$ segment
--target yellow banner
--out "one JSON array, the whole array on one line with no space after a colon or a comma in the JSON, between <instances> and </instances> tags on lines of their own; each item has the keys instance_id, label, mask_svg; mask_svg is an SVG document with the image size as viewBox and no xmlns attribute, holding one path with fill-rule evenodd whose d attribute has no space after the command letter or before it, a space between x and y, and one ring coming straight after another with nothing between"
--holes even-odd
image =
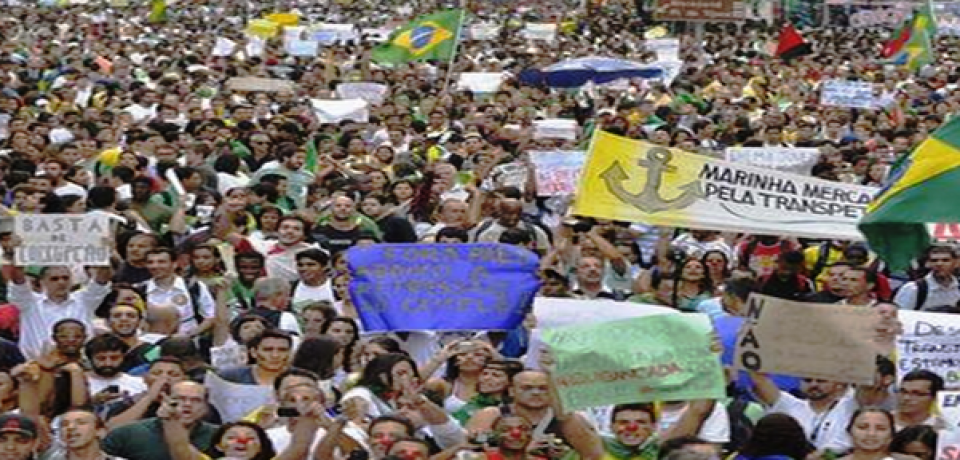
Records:
<instances>
[{"instance_id":1,"label":"yellow banner","mask_svg":"<svg viewBox=\"0 0 960 460\"><path fill-rule=\"evenodd\" d=\"M276 37L279 30L279 26L277 23L263 19L255 19L250 20L245 31L246 34L264 39L270 39Z\"/></svg>"},{"instance_id":2,"label":"yellow banner","mask_svg":"<svg viewBox=\"0 0 960 460\"><path fill-rule=\"evenodd\" d=\"M583 169L577 194L572 211L575 215L646 224L779 235L786 234L814 238L863 239L856 226L876 190L870 187L833 182L699 155L598 131L595 135Z\"/></svg>"}]
</instances>

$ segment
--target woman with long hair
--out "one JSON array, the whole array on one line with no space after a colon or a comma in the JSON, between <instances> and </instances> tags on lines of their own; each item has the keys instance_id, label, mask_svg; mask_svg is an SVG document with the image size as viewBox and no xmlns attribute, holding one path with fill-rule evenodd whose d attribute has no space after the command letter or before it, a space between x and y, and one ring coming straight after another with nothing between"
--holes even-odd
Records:
<instances>
[{"instance_id":1,"label":"woman with long hair","mask_svg":"<svg viewBox=\"0 0 960 460\"><path fill-rule=\"evenodd\" d=\"M765 416L758 421L746 443L735 456L734 460L784 459L803 460L816 449L808 440L800 424L791 416L780 413L774 413Z\"/></svg>"},{"instance_id":2,"label":"woman with long hair","mask_svg":"<svg viewBox=\"0 0 960 460\"><path fill-rule=\"evenodd\" d=\"M213 289L222 284L226 271L226 267L223 261L219 250L214 246L210 244L203 244L193 247L190 251L190 275L197 280L203 282L208 288Z\"/></svg>"},{"instance_id":3,"label":"woman with long hair","mask_svg":"<svg viewBox=\"0 0 960 460\"><path fill-rule=\"evenodd\" d=\"M479 380L486 364L497 355L491 346L483 341L474 340L456 343L451 347L446 347L442 353L447 357L444 379L451 388L449 396L444 400L444 409L449 413L453 413L465 405L478 395Z\"/></svg>"},{"instance_id":4,"label":"woman with long hair","mask_svg":"<svg viewBox=\"0 0 960 460\"><path fill-rule=\"evenodd\" d=\"M415 362L408 355L392 353L375 357L363 370L357 385L345 393L341 400L341 406L346 407L353 404L360 404L366 416L374 418L395 413L395 404L400 395L410 388L419 386L421 379Z\"/></svg>"},{"instance_id":5,"label":"woman with long hair","mask_svg":"<svg viewBox=\"0 0 960 460\"><path fill-rule=\"evenodd\" d=\"M271 204L265 204L255 216L257 229L251 233L250 238L265 242L272 240L276 240L278 237L279 222L281 217L283 217L283 213L281 209Z\"/></svg>"},{"instance_id":6,"label":"woman with long hair","mask_svg":"<svg viewBox=\"0 0 960 460\"><path fill-rule=\"evenodd\" d=\"M874 407L863 407L854 413L847 428L853 447L842 460L871 460L880 459L909 460L910 456L892 452L891 446L896 434L896 427L894 415L885 409Z\"/></svg>"},{"instance_id":7,"label":"woman with long hair","mask_svg":"<svg viewBox=\"0 0 960 460\"><path fill-rule=\"evenodd\" d=\"M701 262L706 269L707 277L713 289L713 295L720 295L717 291L721 289L726 280L731 274L728 257L723 251L717 250L708 250L702 255Z\"/></svg>"},{"instance_id":8,"label":"woman with long hair","mask_svg":"<svg viewBox=\"0 0 960 460\"><path fill-rule=\"evenodd\" d=\"M340 342L343 348L343 359L342 366L336 370L339 374L341 372L345 375L336 377L341 378L350 373L354 369L355 353L356 347L360 340L359 331L359 326L353 318L343 316L339 316L323 324L320 333Z\"/></svg>"},{"instance_id":9,"label":"woman with long hair","mask_svg":"<svg viewBox=\"0 0 960 460\"><path fill-rule=\"evenodd\" d=\"M909 455L917 458L921 460L934 460L938 438L938 433L932 426L926 425L913 425L896 432L890 445L890 452L895 453Z\"/></svg>"},{"instance_id":10,"label":"woman with long hair","mask_svg":"<svg viewBox=\"0 0 960 460\"><path fill-rule=\"evenodd\" d=\"M342 365L345 347L341 341L329 336L321 336L303 340L297 349L292 361L292 367L307 370L316 374L321 380L326 381L332 380Z\"/></svg>"}]
</instances>

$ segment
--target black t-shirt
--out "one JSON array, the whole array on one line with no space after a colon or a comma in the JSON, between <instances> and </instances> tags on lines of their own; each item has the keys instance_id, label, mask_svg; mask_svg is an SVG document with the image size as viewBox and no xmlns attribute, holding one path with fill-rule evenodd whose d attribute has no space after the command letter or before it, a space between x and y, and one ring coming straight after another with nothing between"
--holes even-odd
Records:
<instances>
[{"instance_id":1,"label":"black t-shirt","mask_svg":"<svg viewBox=\"0 0 960 460\"><path fill-rule=\"evenodd\" d=\"M114 275L114 282L122 283L135 284L143 283L152 277L148 269L144 267L136 267L132 266L128 263L124 263Z\"/></svg>"},{"instance_id":2,"label":"black t-shirt","mask_svg":"<svg viewBox=\"0 0 960 460\"><path fill-rule=\"evenodd\" d=\"M359 238L361 231L359 225L348 231L343 231L336 229L329 225L322 225L313 230L312 235L317 242L324 248L333 253L343 252L353 246Z\"/></svg>"}]
</instances>

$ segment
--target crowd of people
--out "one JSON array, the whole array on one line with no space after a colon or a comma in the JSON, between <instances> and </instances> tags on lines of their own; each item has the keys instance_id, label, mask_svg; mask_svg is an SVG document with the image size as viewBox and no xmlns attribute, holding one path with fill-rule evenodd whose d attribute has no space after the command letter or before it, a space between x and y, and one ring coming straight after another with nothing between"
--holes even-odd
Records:
<instances>
[{"instance_id":1,"label":"crowd of people","mask_svg":"<svg viewBox=\"0 0 960 460\"><path fill-rule=\"evenodd\" d=\"M257 54L242 46L227 57L211 53L219 37L246 44L245 22L272 12L295 11L303 24L330 22L389 30L428 12L459 5L353 0L330 2L169 2L163 21L151 21L156 5L120 1L8 2L0 10L0 189L4 193L0 239L4 256L0 343L0 459L155 460L246 459L583 459L598 460L814 458L932 460L943 421L933 408L945 381L926 368L900 375L889 357L877 356L877 381L871 386L806 378L791 387L756 372L744 383L731 376L727 399L633 403L570 413L561 406L548 363L523 360L538 319L531 313L516 330L366 332L349 290L348 248L389 243L519 245L540 256L541 297L647 303L707 315L714 321L745 315L746 300L753 292L803 302L955 313L960 296L957 253L951 246L935 245L907 272L892 272L861 242L744 234L599 220L568 214L569 196L539 197L530 151L582 149L597 129L716 158L734 146L813 147L821 154L810 175L829 180L880 186L893 165L960 108L957 38L943 35L935 39L936 62L915 73L882 61L880 51L890 31L834 27L802 30L814 53L788 62L770 55L781 23L658 24L641 2L605 1L468 2L468 22L502 26L492 41L462 36L454 59L387 66L370 59L375 35L321 47L316 58L290 56L277 36ZM16 266L13 255L24 239L12 231L14 218L31 213L106 214L112 227L110 266ZM631 80L627 86L560 89L519 83L520 72L568 58L600 55L652 63L658 56L644 45L651 29L678 36L683 66L675 79ZM375 81L388 87L383 102L370 107L369 119L323 123L310 99L335 99L338 83ZM820 106L819 84L828 79L872 80L889 104L880 110ZM210 399L209 376L239 385L265 387L274 399L236 420L226 420ZM458 72L501 72L505 80L495 93L481 94L457 88ZM575 119L577 140L536 137L533 120ZM233 77L262 77L293 82L292 90L235 91L225 83ZM559 24L553 41L529 40L520 31L526 22Z\"/></svg>"}]
</instances>

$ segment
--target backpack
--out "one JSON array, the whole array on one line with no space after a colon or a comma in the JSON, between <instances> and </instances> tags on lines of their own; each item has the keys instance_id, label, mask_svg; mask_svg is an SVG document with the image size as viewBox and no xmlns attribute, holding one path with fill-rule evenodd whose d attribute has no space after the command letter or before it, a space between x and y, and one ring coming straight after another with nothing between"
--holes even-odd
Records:
<instances>
[{"instance_id":1,"label":"backpack","mask_svg":"<svg viewBox=\"0 0 960 460\"><path fill-rule=\"evenodd\" d=\"M737 452L744 446L751 436L755 425L751 419L746 415L746 410L750 402L743 398L737 397L725 406L730 423L730 440L724 446L724 452Z\"/></svg>"},{"instance_id":2,"label":"backpack","mask_svg":"<svg viewBox=\"0 0 960 460\"><path fill-rule=\"evenodd\" d=\"M917 289L916 297L916 301L913 307L913 310L919 310L924 304L928 297L929 290L929 286L925 278L920 278L915 282ZM958 291L960 291L960 285L958 285Z\"/></svg>"}]
</instances>

